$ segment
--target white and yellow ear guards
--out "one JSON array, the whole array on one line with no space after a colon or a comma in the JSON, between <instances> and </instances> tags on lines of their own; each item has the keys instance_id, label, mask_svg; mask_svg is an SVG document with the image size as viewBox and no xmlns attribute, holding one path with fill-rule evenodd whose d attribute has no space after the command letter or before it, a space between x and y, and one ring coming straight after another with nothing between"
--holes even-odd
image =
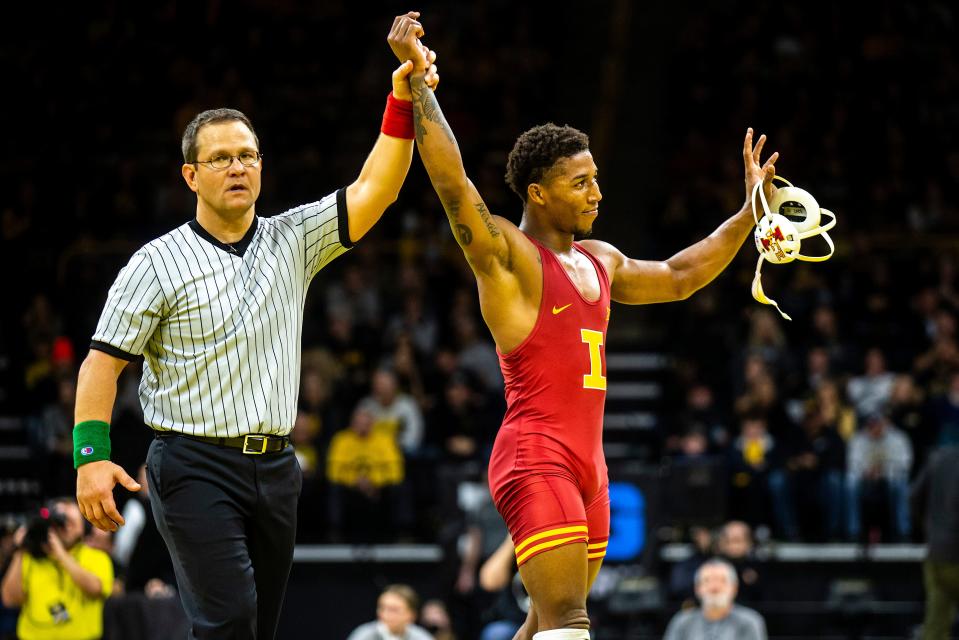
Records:
<instances>
[{"instance_id":1,"label":"white and yellow ear guards","mask_svg":"<svg viewBox=\"0 0 959 640\"><path fill-rule=\"evenodd\" d=\"M779 180L788 186L778 188L770 204L766 200L761 181L754 186L751 197L752 210L756 224L754 235L755 244L760 254L752 284L752 296L760 303L773 305L786 320L792 319L779 308L775 301L766 297L761 286L761 270L764 260L776 264L784 264L797 260L812 262L821 262L829 259L834 254L834 244L827 232L836 225L836 216L831 211L820 208L813 196L806 191L794 186L784 178L775 175L774 180ZM808 256L800 253L801 240L821 234L829 249L828 255ZM757 192L764 213L761 219L757 212ZM831 219L824 225L820 225L823 214Z\"/></svg>"}]
</instances>

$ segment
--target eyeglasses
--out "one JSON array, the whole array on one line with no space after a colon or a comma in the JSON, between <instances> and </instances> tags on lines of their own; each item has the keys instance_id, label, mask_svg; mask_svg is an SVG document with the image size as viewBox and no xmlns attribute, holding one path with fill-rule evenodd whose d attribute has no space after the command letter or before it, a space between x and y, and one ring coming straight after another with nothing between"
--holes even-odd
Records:
<instances>
[{"instance_id":1,"label":"eyeglasses","mask_svg":"<svg viewBox=\"0 0 959 640\"><path fill-rule=\"evenodd\" d=\"M204 161L197 160L194 164L202 164L206 165L213 170L223 170L232 166L236 158L245 167L251 167L256 165L263 159L263 154L255 151L245 151L236 156L228 155L219 155Z\"/></svg>"}]
</instances>

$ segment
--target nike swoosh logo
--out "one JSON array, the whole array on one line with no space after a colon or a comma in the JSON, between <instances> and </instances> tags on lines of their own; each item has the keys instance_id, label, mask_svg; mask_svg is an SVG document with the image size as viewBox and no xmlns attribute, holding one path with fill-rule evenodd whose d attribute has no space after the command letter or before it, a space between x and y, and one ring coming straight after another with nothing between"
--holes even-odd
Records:
<instances>
[{"instance_id":1,"label":"nike swoosh logo","mask_svg":"<svg viewBox=\"0 0 959 640\"><path fill-rule=\"evenodd\" d=\"M557 308L554 304L552 311L553 315L557 315L571 306L571 303L561 307Z\"/></svg>"}]
</instances>

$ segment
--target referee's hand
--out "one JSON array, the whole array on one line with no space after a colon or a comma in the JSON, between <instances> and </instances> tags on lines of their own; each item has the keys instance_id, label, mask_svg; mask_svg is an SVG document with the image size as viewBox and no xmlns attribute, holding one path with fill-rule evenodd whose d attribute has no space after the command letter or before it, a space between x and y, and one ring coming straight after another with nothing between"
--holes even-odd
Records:
<instances>
[{"instance_id":1,"label":"referee's hand","mask_svg":"<svg viewBox=\"0 0 959 640\"><path fill-rule=\"evenodd\" d=\"M119 466L107 460L103 460L81 465L77 471L77 498L81 514L95 526L103 531L114 532L126 522L117 510L113 495L113 488L118 482L130 491L139 491L141 486Z\"/></svg>"}]
</instances>

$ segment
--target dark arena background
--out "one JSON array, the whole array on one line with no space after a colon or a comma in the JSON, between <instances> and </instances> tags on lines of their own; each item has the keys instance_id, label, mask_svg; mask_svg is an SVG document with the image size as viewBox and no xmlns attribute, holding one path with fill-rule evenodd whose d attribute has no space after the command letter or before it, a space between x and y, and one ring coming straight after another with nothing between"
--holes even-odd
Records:
<instances>
[{"instance_id":1,"label":"dark arena background","mask_svg":"<svg viewBox=\"0 0 959 640\"><path fill-rule=\"evenodd\" d=\"M256 126L265 159L257 214L268 217L352 183L377 135L395 61L385 40L395 14L418 9L442 76L438 96L463 153L468 172L492 211L518 223L522 205L503 182L507 154L519 133L544 121L573 125L589 133L605 196L593 235L640 259L663 260L707 234L744 202L741 139L750 125L782 154L776 169L838 215L835 256L828 262L765 267L763 285L793 319L790 323L749 296L756 255L751 238L720 278L685 302L641 307L614 306L610 325L605 443L612 486L612 536L606 561L588 602L595 640L659 638L679 608L693 604L692 572L706 556L725 555L740 572L739 602L761 613L773 638L917 638L924 611L925 518L908 499L909 486L936 448L959 443L959 213L951 191L959 182L959 63L955 6L948 2L807 3L683 2L370 2L103 2L11 10L1 29L3 151L0 160L0 567L10 562L15 531L48 498L75 493L71 435L76 378L111 282L138 246L194 217L195 200L180 178L180 135L200 110L228 105L244 111ZM399 199L355 249L319 274L306 301L299 413L293 434L304 475L296 552L278 638L341 639L376 616L377 595L389 583L407 583L432 604L423 623L442 638L474 639L510 609L514 588L491 594L480 587L476 571L506 534L485 487L484 466L505 406L494 346L478 312L475 284L417 156ZM328 479L328 447L360 404L383 409L379 419L422 425L422 437L405 439L403 481L363 494ZM105 637L119 639L185 637L178 599L155 582L146 594L122 583L131 557L106 536L91 535L89 543L112 552L120 583L105 606ZM136 397L140 363L123 372L112 427L114 459L135 477L150 440ZM880 481L851 454L869 440L875 413L900 437L870 465L896 457L909 467ZM1 609L0 639L15 638L16 609ZM858 532L848 526L854 502L863 516Z\"/></svg>"}]
</instances>

